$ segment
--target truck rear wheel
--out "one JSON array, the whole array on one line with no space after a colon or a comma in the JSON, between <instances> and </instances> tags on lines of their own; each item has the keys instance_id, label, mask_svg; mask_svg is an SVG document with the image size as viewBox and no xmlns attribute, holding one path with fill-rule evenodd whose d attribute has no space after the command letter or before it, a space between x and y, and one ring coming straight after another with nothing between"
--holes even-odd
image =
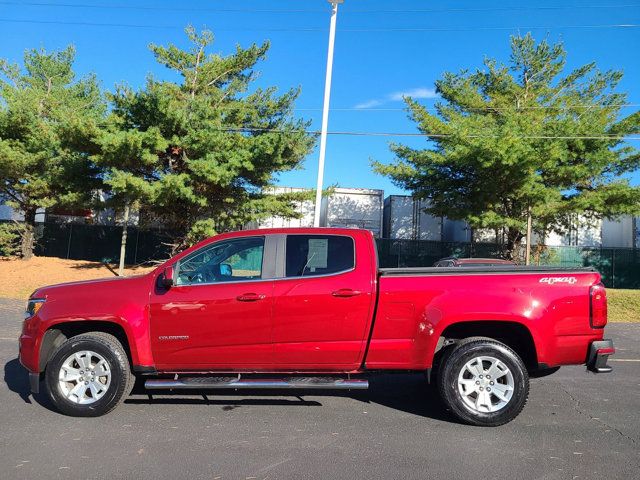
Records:
<instances>
[{"instance_id":1,"label":"truck rear wheel","mask_svg":"<svg viewBox=\"0 0 640 480\"><path fill-rule=\"evenodd\" d=\"M103 415L111 411L125 399L131 391L135 379L130 370L128 358L121 344L114 336L100 332L92 332L72 337L59 346L52 356L46 368L45 381L47 393L53 404L63 413L70 416L91 417Z\"/></svg>"},{"instance_id":2,"label":"truck rear wheel","mask_svg":"<svg viewBox=\"0 0 640 480\"><path fill-rule=\"evenodd\" d=\"M521 412L527 401L529 390L529 378L524 364L517 354L507 346L493 339L476 337L461 341L455 345L440 366L437 378L439 393L444 403L456 417L466 423L479 426L497 426L510 422Z\"/></svg>"}]
</instances>

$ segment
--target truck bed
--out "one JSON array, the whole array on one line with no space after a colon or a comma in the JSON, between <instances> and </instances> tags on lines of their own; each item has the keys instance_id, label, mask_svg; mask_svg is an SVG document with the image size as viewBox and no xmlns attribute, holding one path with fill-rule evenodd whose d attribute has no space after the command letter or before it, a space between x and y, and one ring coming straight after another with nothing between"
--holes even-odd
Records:
<instances>
[{"instance_id":1,"label":"truck bed","mask_svg":"<svg viewBox=\"0 0 640 480\"><path fill-rule=\"evenodd\" d=\"M573 268L505 265L507 266L383 268L378 270L378 300L375 321L366 360L366 367L370 369L422 369L431 367L434 352L440 337L455 338L448 327L458 324L478 324L487 330L485 336L491 336L516 324L525 328L536 347L535 363L542 363L550 366L585 363L589 342L602 340L602 330L590 326L590 288L601 280L594 268Z\"/></svg>"}]
</instances>

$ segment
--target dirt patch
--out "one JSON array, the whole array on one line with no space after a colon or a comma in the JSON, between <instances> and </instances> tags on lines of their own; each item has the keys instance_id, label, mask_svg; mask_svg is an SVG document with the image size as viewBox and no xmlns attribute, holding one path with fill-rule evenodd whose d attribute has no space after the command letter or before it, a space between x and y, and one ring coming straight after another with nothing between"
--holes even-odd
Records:
<instances>
[{"instance_id":1,"label":"dirt patch","mask_svg":"<svg viewBox=\"0 0 640 480\"><path fill-rule=\"evenodd\" d=\"M77 260L70 260L51 257L34 257L27 261L16 259L0 259L0 297L10 298L25 299L37 288L42 286L68 282L114 277L118 267L108 266L102 263ZM139 267L125 269L125 275L134 275L147 273L155 267Z\"/></svg>"}]
</instances>

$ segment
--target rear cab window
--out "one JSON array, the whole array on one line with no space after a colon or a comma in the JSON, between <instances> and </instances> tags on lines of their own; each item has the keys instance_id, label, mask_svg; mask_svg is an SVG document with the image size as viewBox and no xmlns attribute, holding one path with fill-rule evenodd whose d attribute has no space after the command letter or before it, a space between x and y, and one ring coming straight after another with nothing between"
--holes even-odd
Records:
<instances>
[{"instance_id":1,"label":"rear cab window","mask_svg":"<svg viewBox=\"0 0 640 480\"><path fill-rule=\"evenodd\" d=\"M338 235L294 235L287 235L286 244L286 257L285 274L287 278L296 277L304 277L335 274L348 271L355 267L355 251L353 237Z\"/></svg>"}]
</instances>

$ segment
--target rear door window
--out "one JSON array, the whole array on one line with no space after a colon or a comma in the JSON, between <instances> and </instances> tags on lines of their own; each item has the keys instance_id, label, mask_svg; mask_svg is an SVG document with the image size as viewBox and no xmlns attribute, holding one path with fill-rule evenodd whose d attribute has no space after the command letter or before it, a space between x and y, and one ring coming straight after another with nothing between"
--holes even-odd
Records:
<instances>
[{"instance_id":1,"label":"rear door window","mask_svg":"<svg viewBox=\"0 0 640 480\"><path fill-rule=\"evenodd\" d=\"M288 235L286 242L286 277L301 277L333 274L350 270L355 267L354 242L351 237L335 235Z\"/></svg>"}]
</instances>

